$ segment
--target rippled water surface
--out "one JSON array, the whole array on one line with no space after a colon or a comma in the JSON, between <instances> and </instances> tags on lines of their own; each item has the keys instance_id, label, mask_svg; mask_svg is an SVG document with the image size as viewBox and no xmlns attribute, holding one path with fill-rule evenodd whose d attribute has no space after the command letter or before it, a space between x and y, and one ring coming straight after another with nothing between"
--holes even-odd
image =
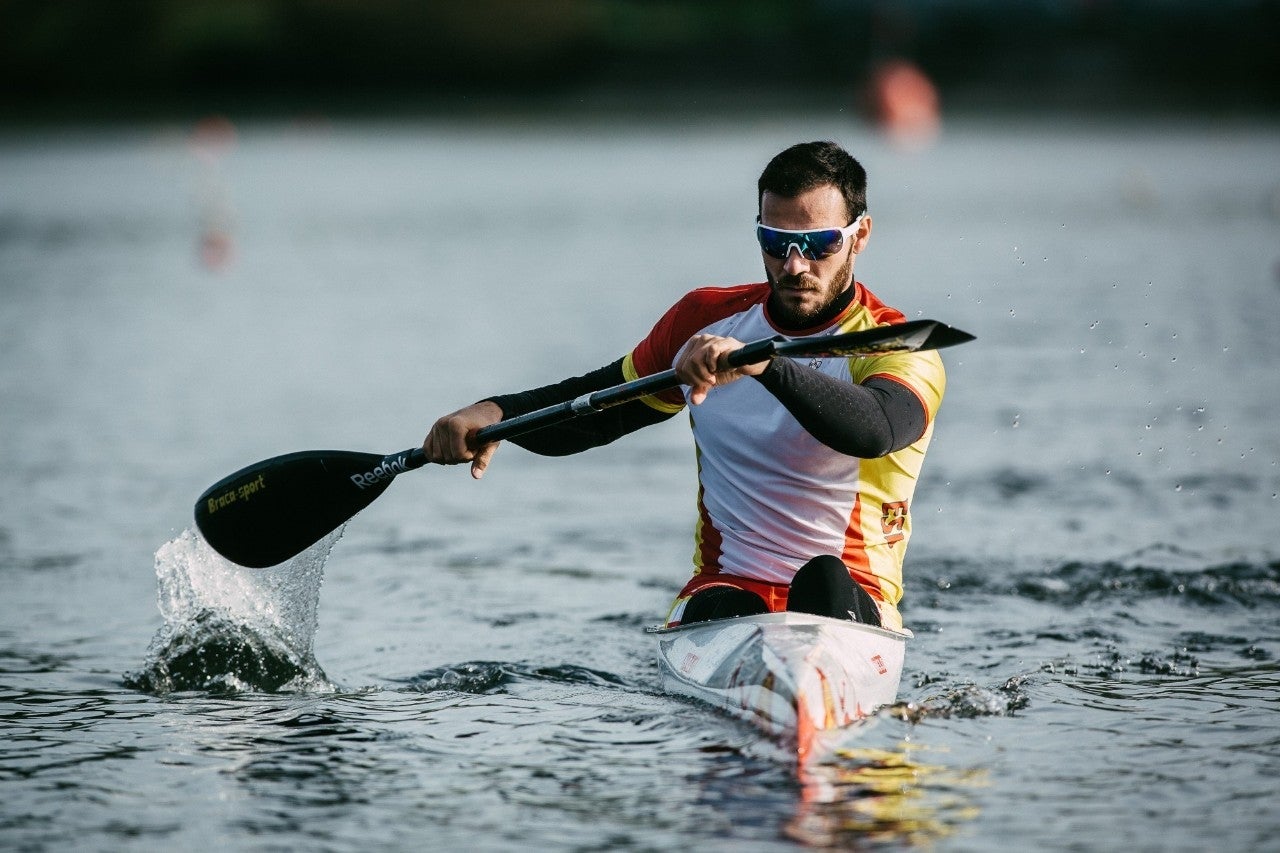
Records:
<instances>
[{"instance_id":1,"label":"rippled water surface","mask_svg":"<svg viewBox=\"0 0 1280 853\"><path fill-rule=\"evenodd\" d=\"M1094 126L954 124L930 150L897 151L838 116L694 124L261 124L194 145L186 127L6 135L0 144L0 845L8 849L792 849L796 848L1275 850L1280 772L1280 404L1280 134L1273 126L1185 124ZM191 502L208 484L249 461L297 449L331 447L388 452L414 445L437 414L478 398L597 367L623 354L686 288L761 278L751 234L754 180L765 160L793 140L838 137L869 167L875 231L858 276L890 304L966 328L980 340L945 354L951 384L918 496L904 615L913 632L900 699L807 779L748 727L657 690L653 648L642 627L658 621L688 572L694 498L691 442L680 419L579 457L548 461L505 447L481 484L457 468L408 474L342 533L281 568L253 572L225 564L189 532Z\"/></svg>"}]
</instances>

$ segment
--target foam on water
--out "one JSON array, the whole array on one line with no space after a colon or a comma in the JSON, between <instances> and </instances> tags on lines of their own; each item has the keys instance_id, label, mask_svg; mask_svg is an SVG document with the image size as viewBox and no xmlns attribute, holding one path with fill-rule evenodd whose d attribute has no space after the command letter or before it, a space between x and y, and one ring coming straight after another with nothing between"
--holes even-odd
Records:
<instances>
[{"instance_id":1,"label":"foam on water","mask_svg":"<svg viewBox=\"0 0 1280 853\"><path fill-rule=\"evenodd\" d=\"M465 664L443 666L419 674L407 680L413 690L428 693L441 690L475 694L503 692L512 685L521 682L573 684L581 684L599 687L627 687L624 680L613 674L570 664L554 666L535 666L517 663L495 662L470 662Z\"/></svg>"},{"instance_id":2,"label":"foam on water","mask_svg":"<svg viewBox=\"0 0 1280 853\"><path fill-rule=\"evenodd\" d=\"M256 692L333 690L312 652L318 622L317 609L325 562L342 532L341 528L296 557L271 569L248 569L219 557L197 533L189 529L157 550L155 562L158 585L158 605L165 622L151 642L143 670L126 675L126 684L155 694L177 691Z\"/></svg>"}]
</instances>

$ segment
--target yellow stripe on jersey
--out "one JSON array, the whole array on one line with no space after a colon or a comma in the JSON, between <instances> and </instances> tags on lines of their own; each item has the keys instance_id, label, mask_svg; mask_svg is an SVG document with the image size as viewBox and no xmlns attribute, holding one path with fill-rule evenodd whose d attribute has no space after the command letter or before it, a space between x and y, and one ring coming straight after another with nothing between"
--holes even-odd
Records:
<instances>
[{"instance_id":1,"label":"yellow stripe on jersey","mask_svg":"<svg viewBox=\"0 0 1280 853\"><path fill-rule=\"evenodd\" d=\"M660 412L667 414L676 414L685 407L682 396L679 403L668 401L657 395L649 395L639 399L648 406ZM633 354L628 353L623 360L622 368L625 380L629 382L641 378L634 365Z\"/></svg>"},{"instance_id":2,"label":"yellow stripe on jersey","mask_svg":"<svg viewBox=\"0 0 1280 853\"><path fill-rule=\"evenodd\" d=\"M862 511L857 521L865 555L867 577L858 577L865 582L873 580L880 594L882 619L887 627L899 627L902 619L896 607L903 594L902 563L912 532L911 502L926 453L934 431L934 420L945 392L946 380L942 359L936 350L849 359L848 364L852 380L860 384L873 377L884 377L905 385L919 398L926 414L925 432L913 444L880 458L861 460L858 489ZM841 326L840 331L856 331L881 325L869 312L855 311Z\"/></svg>"}]
</instances>

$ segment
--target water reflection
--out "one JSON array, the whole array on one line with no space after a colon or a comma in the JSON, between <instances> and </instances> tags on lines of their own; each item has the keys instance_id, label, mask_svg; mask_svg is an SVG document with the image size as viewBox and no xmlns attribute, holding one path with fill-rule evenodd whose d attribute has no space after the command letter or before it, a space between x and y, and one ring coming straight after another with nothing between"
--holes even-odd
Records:
<instances>
[{"instance_id":1,"label":"water reflection","mask_svg":"<svg viewBox=\"0 0 1280 853\"><path fill-rule=\"evenodd\" d=\"M952 835L965 823L979 816L973 791L986 785L986 771L976 768L955 768L922 760L922 753L930 752L930 747L904 741L890 749L868 747L840 749L831 761L800 771L801 796L794 816L785 826L785 836L810 846L822 847L847 846L856 842L892 842L923 846Z\"/></svg>"}]
</instances>

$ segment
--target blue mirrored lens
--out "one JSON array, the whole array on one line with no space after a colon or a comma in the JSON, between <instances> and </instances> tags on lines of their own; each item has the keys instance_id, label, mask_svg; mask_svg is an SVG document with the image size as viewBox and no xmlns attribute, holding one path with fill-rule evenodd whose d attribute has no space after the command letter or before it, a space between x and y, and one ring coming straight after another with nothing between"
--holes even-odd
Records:
<instances>
[{"instance_id":1,"label":"blue mirrored lens","mask_svg":"<svg viewBox=\"0 0 1280 853\"><path fill-rule=\"evenodd\" d=\"M757 237L763 251L773 257L785 260L793 246L797 248L803 257L810 260L817 260L831 255L839 251L843 243L843 235L839 229L826 229L798 232L781 231L757 224Z\"/></svg>"}]
</instances>

